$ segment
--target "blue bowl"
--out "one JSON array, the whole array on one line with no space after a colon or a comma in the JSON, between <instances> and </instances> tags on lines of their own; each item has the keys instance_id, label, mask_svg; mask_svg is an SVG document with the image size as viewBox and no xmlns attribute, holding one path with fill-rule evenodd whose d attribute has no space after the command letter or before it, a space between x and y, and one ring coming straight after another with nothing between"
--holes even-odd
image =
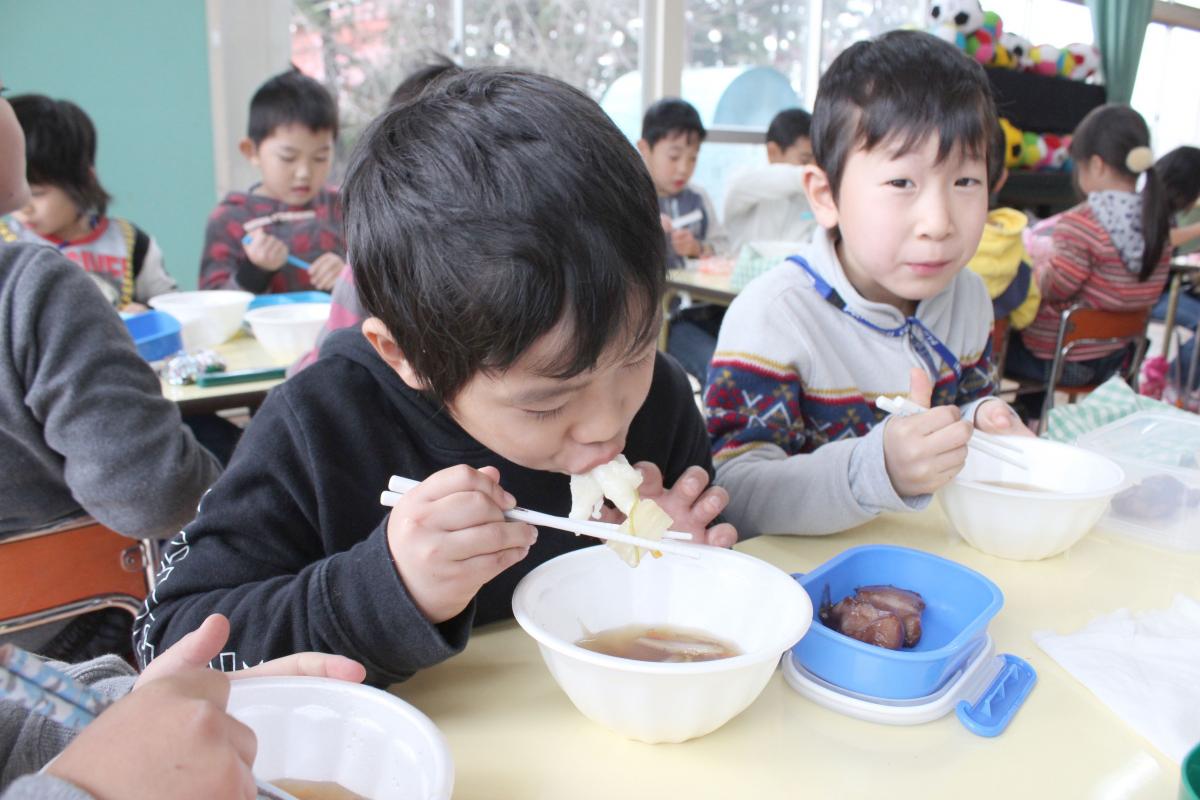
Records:
<instances>
[{"instance_id":1,"label":"blue bowl","mask_svg":"<svg viewBox=\"0 0 1200 800\"><path fill-rule=\"evenodd\" d=\"M162 311L152 310L124 318L125 325L134 341L140 355L147 361L157 361L173 355L182 349L181 326L175 317Z\"/></svg>"},{"instance_id":2,"label":"blue bowl","mask_svg":"<svg viewBox=\"0 0 1200 800\"><path fill-rule=\"evenodd\" d=\"M794 576L811 596L815 619L807 634L792 650L797 661L813 674L844 689L877 698L914 699L931 695L965 666L986 635L988 622L1003 606L1003 595L997 586L981 574L959 564L925 552L897 546L873 545L851 548L808 573ZM857 641L825 626L819 619L819 608L826 591L834 604L864 585L890 585L920 593L926 604L920 641L914 648L895 651Z\"/></svg>"},{"instance_id":3,"label":"blue bowl","mask_svg":"<svg viewBox=\"0 0 1200 800\"><path fill-rule=\"evenodd\" d=\"M247 310L275 305L301 303L331 303L331 295L323 291L310 290L284 293L260 295L254 298L250 303Z\"/></svg>"}]
</instances>

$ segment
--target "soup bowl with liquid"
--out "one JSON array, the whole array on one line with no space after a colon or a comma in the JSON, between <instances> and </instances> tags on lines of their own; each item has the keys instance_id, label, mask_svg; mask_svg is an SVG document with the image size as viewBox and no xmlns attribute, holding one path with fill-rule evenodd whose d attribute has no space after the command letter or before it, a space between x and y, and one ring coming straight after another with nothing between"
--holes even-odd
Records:
<instances>
[{"instance_id":1,"label":"soup bowl with liquid","mask_svg":"<svg viewBox=\"0 0 1200 800\"><path fill-rule=\"evenodd\" d=\"M371 800L450 800L454 779L453 763L447 743L438 728L419 710L389 693L363 685L315 677L261 677L232 681L228 705L229 713L255 731L258 747L253 769L256 778L276 784L300 798L367 798Z\"/></svg>"},{"instance_id":2,"label":"soup bowl with liquid","mask_svg":"<svg viewBox=\"0 0 1200 800\"><path fill-rule=\"evenodd\" d=\"M1011 436L1004 439L1020 449L1019 457L1028 466L1026 470L970 448L963 471L939 491L940 502L953 528L969 544L990 555L1017 560L1037 560L1060 554L1084 537L1102 516L1112 498L1123 486L1126 474L1118 464L1102 455L1073 446L1030 437Z\"/></svg>"},{"instance_id":3,"label":"soup bowl with liquid","mask_svg":"<svg viewBox=\"0 0 1200 800\"><path fill-rule=\"evenodd\" d=\"M649 743L683 741L710 733L748 707L764 688L783 654L803 636L812 622L812 606L808 595L788 574L759 559L729 550L697 546L698 559L668 554L660 558L644 557L638 567L630 567L606 546L597 546L568 553L537 567L523 579L513 594L514 618L536 642L552 676L584 716L624 736ZM660 655L669 660L639 660ZM718 652L729 646L735 654Z\"/></svg>"}]
</instances>

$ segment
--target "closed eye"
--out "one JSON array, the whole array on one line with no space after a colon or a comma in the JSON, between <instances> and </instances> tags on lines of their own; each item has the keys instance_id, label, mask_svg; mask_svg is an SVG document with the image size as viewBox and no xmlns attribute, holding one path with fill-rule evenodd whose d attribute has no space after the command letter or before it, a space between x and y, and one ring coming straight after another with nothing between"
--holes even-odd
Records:
<instances>
[{"instance_id":1,"label":"closed eye","mask_svg":"<svg viewBox=\"0 0 1200 800\"><path fill-rule=\"evenodd\" d=\"M561 406L556 408L548 410L537 410L523 409L524 412L539 421L544 421L552 419L559 416L563 411L566 406Z\"/></svg>"}]
</instances>

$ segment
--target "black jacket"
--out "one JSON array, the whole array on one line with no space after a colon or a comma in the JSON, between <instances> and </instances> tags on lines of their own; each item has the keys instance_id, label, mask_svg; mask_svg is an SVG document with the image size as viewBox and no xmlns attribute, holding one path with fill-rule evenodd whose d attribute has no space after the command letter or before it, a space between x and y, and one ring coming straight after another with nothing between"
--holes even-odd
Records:
<instances>
[{"instance_id":1,"label":"black jacket","mask_svg":"<svg viewBox=\"0 0 1200 800\"><path fill-rule=\"evenodd\" d=\"M134 630L134 646L143 665L217 611L230 617L232 632L226 651L214 665L227 670L306 650L340 653L366 665L369 683L386 686L462 651L471 626L510 617L512 589L529 570L558 555L596 542L564 532L543 530L526 558L487 583L461 615L436 626L425 619L410 598L390 558L386 535L386 510L378 499L392 474L418 479L455 464L498 467L502 484L522 506L562 516L570 509L568 476L518 467L479 444L445 413L403 383L356 329L331 335L316 363L271 392L246 432L226 472L202 501L197 518L174 539L164 558L156 591ZM631 463L644 460L658 464L669 487L690 464L711 469L709 439L686 377L675 362L659 354L649 395L632 423L625 452Z\"/></svg>"}]
</instances>

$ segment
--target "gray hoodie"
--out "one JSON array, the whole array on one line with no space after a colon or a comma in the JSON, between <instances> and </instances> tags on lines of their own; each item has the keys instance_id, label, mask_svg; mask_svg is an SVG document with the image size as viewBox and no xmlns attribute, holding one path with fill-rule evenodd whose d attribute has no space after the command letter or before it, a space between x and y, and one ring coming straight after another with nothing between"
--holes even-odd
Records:
<instances>
[{"instance_id":1,"label":"gray hoodie","mask_svg":"<svg viewBox=\"0 0 1200 800\"><path fill-rule=\"evenodd\" d=\"M182 424L177 405L163 398L157 377L137 352L123 324L85 272L50 247L22 243L0 244L0 476L0 536L51 524L86 512L111 529L132 537L169 537L194 517L199 498L220 473L219 464Z\"/></svg>"}]
</instances>

